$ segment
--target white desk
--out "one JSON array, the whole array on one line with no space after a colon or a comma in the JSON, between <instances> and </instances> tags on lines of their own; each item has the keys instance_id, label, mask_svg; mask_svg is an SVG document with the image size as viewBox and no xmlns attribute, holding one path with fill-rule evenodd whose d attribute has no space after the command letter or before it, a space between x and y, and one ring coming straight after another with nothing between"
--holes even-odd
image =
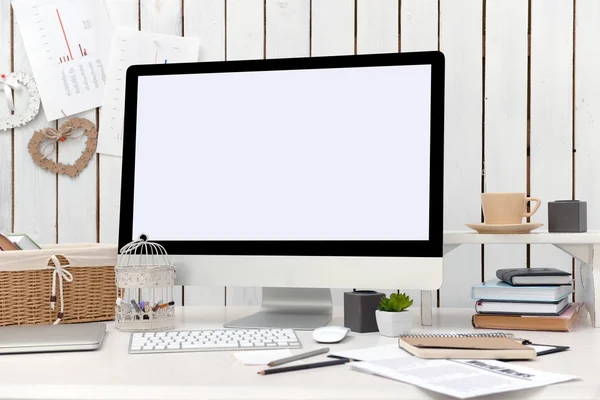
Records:
<instances>
[{"instance_id":1,"label":"white desk","mask_svg":"<svg viewBox=\"0 0 600 400\"><path fill-rule=\"evenodd\" d=\"M314 370L297 371L269 376L260 376L255 373L263 367L244 366L235 359L232 352L138 355L127 354L129 333L117 332L110 323L102 349L91 352L15 355L0 356L0 398L65 399L240 399L307 399L364 399L368 398L389 399L445 399L445 397L402 383L352 371L343 365ZM600 399L600 330L591 328L589 319L581 318L572 333L520 332L516 333L535 342L572 346L572 351L543 356L534 361L524 362L528 366L550 372L568 373L579 376L584 380L489 397L485 399ZM184 307L177 310L180 329L207 329L220 327L224 320L242 317L257 310L250 308L216 308ZM414 332L471 332L470 319L473 310L461 309L436 309L433 314L434 326L422 327L415 308ZM395 339L385 338L376 333L364 334L352 334L340 344L330 345L331 351L395 343ZM312 342L311 332L298 332L304 348L293 352L301 352L323 346ZM342 324L341 309L336 309L333 324ZM305 361L310 362L325 359L324 355Z\"/></svg>"}]
</instances>

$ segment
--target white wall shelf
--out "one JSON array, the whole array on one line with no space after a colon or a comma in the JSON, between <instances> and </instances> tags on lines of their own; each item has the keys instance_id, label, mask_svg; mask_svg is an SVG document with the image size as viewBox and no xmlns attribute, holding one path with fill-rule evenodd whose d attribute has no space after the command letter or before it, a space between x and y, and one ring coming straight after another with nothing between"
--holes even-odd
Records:
<instances>
[{"instance_id":1,"label":"white wall shelf","mask_svg":"<svg viewBox=\"0 0 600 400\"><path fill-rule=\"evenodd\" d=\"M528 234L480 234L470 231L444 232L444 256L461 245L476 244L551 244L565 252L581 262L580 277L573 277L581 284L581 288L576 292L577 301L584 301L586 310L590 313L591 322L594 327L600 326L596 324L596 310L600 310L600 306L597 302L600 298L595 292L595 284L600 281L600 232L572 233L551 233L542 231ZM431 322L431 312L422 308L422 323L428 326ZM422 292L422 297L430 297L430 292Z\"/></svg>"}]
</instances>

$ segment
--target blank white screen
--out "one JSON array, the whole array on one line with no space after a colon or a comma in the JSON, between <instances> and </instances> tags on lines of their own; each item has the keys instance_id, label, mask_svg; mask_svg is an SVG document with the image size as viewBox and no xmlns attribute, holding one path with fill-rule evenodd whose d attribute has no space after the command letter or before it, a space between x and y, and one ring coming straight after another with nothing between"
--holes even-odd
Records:
<instances>
[{"instance_id":1,"label":"blank white screen","mask_svg":"<svg viewBox=\"0 0 600 400\"><path fill-rule=\"evenodd\" d=\"M429 208L431 66L408 66L147 76L139 77L138 95L134 203L134 238L144 233L155 240L428 240Z\"/></svg>"}]
</instances>

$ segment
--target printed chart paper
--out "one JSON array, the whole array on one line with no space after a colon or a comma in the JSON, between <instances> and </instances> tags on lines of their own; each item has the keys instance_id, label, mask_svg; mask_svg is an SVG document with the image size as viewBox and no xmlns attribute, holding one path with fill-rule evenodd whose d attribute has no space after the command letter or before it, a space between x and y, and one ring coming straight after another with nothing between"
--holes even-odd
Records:
<instances>
[{"instance_id":1,"label":"printed chart paper","mask_svg":"<svg viewBox=\"0 0 600 400\"><path fill-rule=\"evenodd\" d=\"M100 121L100 127L97 152L117 156L122 156L123 129L126 71L129 66L139 64L158 64L192 62L198 61L198 56L200 48L200 41L196 38L189 38L135 31L126 29L117 29L113 37L107 72L108 78Z\"/></svg>"},{"instance_id":2,"label":"printed chart paper","mask_svg":"<svg viewBox=\"0 0 600 400\"><path fill-rule=\"evenodd\" d=\"M411 357L405 358L353 363L348 364L352 369L377 375L407 383L436 392L463 399L492 394L545 386L577 379L578 377L553 373L547 373L518 365L492 360L430 360Z\"/></svg>"},{"instance_id":3,"label":"printed chart paper","mask_svg":"<svg viewBox=\"0 0 600 400\"><path fill-rule=\"evenodd\" d=\"M98 107L102 104L106 80L105 63L108 58L112 25L103 0L14 0L13 7L16 18L39 91L46 117L50 121Z\"/></svg>"}]
</instances>

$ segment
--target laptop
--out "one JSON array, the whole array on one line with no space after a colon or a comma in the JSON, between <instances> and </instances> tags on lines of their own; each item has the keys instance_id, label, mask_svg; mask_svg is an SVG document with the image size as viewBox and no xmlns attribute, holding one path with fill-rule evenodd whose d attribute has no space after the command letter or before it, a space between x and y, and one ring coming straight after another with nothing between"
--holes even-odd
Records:
<instances>
[{"instance_id":1,"label":"laptop","mask_svg":"<svg viewBox=\"0 0 600 400\"><path fill-rule=\"evenodd\" d=\"M106 331L106 323L92 323L90 324L41 325L27 326L16 326L0 327L0 354L9 354L43 352L80 351L95 350L100 348Z\"/></svg>"}]
</instances>

